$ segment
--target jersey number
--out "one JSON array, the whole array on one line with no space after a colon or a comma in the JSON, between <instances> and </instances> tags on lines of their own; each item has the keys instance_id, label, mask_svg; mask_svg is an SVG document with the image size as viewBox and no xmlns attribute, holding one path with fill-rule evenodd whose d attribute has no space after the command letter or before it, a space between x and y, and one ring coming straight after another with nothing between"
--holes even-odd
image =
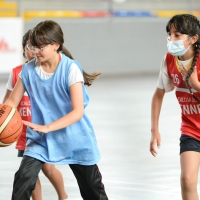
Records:
<instances>
[{"instance_id":1,"label":"jersey number","mask_svg":"<svg viewBox=\"0 0 200 200\"><path fill-rule=\"evenodd\" d=\"M171 76L173 80L174 84L179 84L180 82L179 77L178 79L178 74L171 74Z\"/></svg>"}]
</instances>

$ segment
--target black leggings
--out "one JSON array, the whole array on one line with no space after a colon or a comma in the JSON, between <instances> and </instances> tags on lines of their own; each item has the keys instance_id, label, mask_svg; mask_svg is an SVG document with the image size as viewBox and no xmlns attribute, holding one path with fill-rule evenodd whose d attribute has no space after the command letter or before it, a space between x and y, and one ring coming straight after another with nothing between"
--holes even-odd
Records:
<instances>
[{"instance_id":1,"label":"black leggings","mask_svg":"<svg viewBox=\"0 0 200 200\"><path fill-rule=\"evenodd\" d=\"M103 183L102 182L102 177L100 173L97 165L87 166L80 165L76 164L71 164L69 165L73 172L77 180L82 198L85 200L108 200L108 198L105 192ZM15 178L13 186L12 200L30 200L30 197L32 193L32 190L34 190L37 178L40 171L44 164L44 162L28 156L24 156L18 171L15 174Z\"/></svg>"}]
</instances>

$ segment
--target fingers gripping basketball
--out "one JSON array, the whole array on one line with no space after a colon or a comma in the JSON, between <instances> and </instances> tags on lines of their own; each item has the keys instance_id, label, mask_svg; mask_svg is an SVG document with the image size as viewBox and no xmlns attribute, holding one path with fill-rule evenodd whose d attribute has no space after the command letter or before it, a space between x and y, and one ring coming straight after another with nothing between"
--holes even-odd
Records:
<instances>
[{"instance_id":1,"label":"fingers gripping basketball","mask_svg":"<svg viewBox=\"0 0 200 200\"><path fill-rule=\"evenodd\" d=\"M16 109L11 107L7 105L0 104L0 147L3 147L8 146L15 142L19 137L22 131L23 123L22 125L22 120L20 115Z\"/></svg>"}]
</instances>

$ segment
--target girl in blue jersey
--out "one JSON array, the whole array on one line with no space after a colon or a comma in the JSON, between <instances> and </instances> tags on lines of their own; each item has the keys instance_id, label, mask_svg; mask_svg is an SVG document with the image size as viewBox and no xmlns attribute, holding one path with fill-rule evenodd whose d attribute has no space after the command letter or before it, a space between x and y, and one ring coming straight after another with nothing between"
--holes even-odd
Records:
<instances>
[{"instance_id":1,"label":"girl in blue jersey","mask_svg":"<svg viewBox=\"0 0 200 200\"><path fill-rule=\"evenodd\" d=\"M42 168L42 170L45 175L50 181L54 187L58 195L59 200L65 200L69 197L68 196L65 191L63 179L61 172L53 165L48 163L45 163ZM8 80L7 86L7 90L4 98L3 101L4 102L8 99L16 83L18 78L18 74L21 72L22 68L23 65L21 65L14 68L13 68ZM29 109L30 109L30 101L26 93L25 93L20 101L19 105L18 106L18 110L20 114L22 119L27 121L31 121L31 115L28 111L24 112L20 111L20 109L24 109L25 111ZM34 58L34 54L31 50L30 48L31 44L30 45L29 35L31 30L28 30L24 35L22 39L23 56L27 59L27 62L33 59ZM23 157L25 146L26 148L26 127L24 124L22 132L16 143L16 149L18 149L18 157ZM32 192L32 200L42 200L42 195L41 184L38 176L35 188Z\"/></svg>"},{"instance_id":2,"label":"girl in blue jersey","mask_svg":"<svg viewBox=\"0 0 200 200\"><path fill-rule=\"evenodd\" d=\"M101 181L101 175L96 164L99 160L100 156L93 128L84 110L88 104L89 98L86 90L84 84L89 86L101 73L86 74L82 69L79 63L73 59L69 51L63 45L64 42L62 29L56 22L50 20L39 23L30 33L31 50L35 55L36 58L26 64L23 68L16 85L10 97L5 103L13 107L17 107L18 103L26 90L31 101L32 123L24 121L24 124L28 126L27 131L27 142L24 156L19 169L16 173L13 187L12 200L28 200L34 187L40 170L45 163L58 164L69 164L77 180L82 198L86 200L107 200L108 198L105 192L103 183Z\"/></svg>"}]
</instances>

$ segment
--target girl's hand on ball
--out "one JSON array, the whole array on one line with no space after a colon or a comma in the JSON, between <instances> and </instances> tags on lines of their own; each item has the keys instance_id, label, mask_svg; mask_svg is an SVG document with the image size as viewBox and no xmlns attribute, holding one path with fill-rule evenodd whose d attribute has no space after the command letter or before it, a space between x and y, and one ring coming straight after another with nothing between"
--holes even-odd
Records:
<instances>
[{"instance_id":1,"label":"girl's hand on ball","mask_svg":"<svg viewBox=\"0 0 200 200\"><path fill-rule=\"evenodd\" d=\"M35 131L43 133L48 133L49 132L48 129L47 125L42 125L34 124L30 122L26 121L22 121L24 125L25 125L31 128Z\"/></svg>"}]
</instances>

